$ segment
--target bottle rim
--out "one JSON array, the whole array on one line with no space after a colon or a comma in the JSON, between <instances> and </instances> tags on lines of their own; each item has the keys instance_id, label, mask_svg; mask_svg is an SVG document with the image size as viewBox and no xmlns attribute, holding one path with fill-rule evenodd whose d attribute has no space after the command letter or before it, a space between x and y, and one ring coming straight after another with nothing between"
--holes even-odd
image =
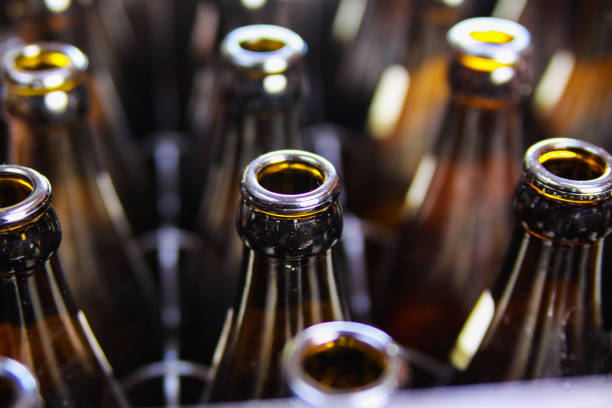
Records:
<instances>
[{"instance_id":1,"label":"bottle rim","mask_svg":"<svg viewBox=\"0 0 612 408\"><path fill-rule=\"evenodd\" d=\"M612 156L603 148L585 141L569 138L552 138L540 141L531 146L525 154L523 169L524 175L531 186L545 195L556 200L585 203L607 200L612 197ZM595 160L600 171L598 176L594 178L577 180L563 177L553 173L546 168L544 164L549 158L564 157L585 161L588 166Z\"/></svg>"},{"instance_id":2,"label":"bottle rim","mask_svg":"<svg viewBox=\"0 0 612 408\"><path fill-rule=\"evenodd\" d=\"M221 48L221 53L237 66L248 69L258 69L267 74L271 74L283 72L292 64L306 54L307 46L303 39L295 32L282 26L261 24L238 27L227 34L222 43ZM248 50L243 44L258 41L270 41L280 46L269 50L259 51Z\"/></svg>"},{"instance_id":3,"label":"bottle rim","mask_svg":"<svg viewBox=\"0 0 612 408\"><path fill-rule=\"evenodd\" d=\"M78 48L72 45L58 42L36 42L38 43L21 44L7 50L3 57L2 64L3 74L10 86L16 88L22 93L29 95L42 95L57 90L68 91L78 84L83 73L87 70L89 63L87 56ZM28 69L19 61L36 58L47 59L47 65L39 69Z\"/></svg>"},{"instance_id":4,"label":"bottle rim","mask_svg":"<svg viewBox=\"0 0 612 408\"><path fill-rule=\"evenodd\" d=\"M0 207L0 229L9 229L13 227L20 226L36 219L49 207L51 201L52 191L51 185L48 179L40 173L30 168L17 165L0 165L0 184L5 180L10 179L18 181L21 185L27 185L31 190L27 197L19 202L5 207Z\"/></svg>"},{"instance_id":5,"label":"bottle rim","mask_svg":"<svg viewBox=\"0 0 612 408\"><path fill-rule=\"evenodd\" d=\"M530 44L530 33L524 26L513 21L494 17L476 17L463 20L451 27L447 34L447 41L453 49L461 54L491 60L502 66L512 66L516 64ZM493 33L503 37L504 41L484 41L474 34L485 34Z\"/></svg>"},{"instance_id":6,"label":"bottle rim","mask_svg":"<svg viewBox=\"0 0 612 408\"><path fill-rule=\"evenodd\" d=\"M362 323L346 321L330 321L313 325L301 331L285 345L282 355L283 370L289 387L296 397L316 406L331 406L337 398L350 399L349 406L383 406L400 385L402 367L404 363L400 355L401 349L389 335L380 329ZM386 363L382 373L378 378L370 383L358 388L334 388L327 386L323 386L306 372L302 363L308 349L314 346L319 346L337 340L342 337L348 337L363 343L384 356Z\"/></svg>"},{"instance_id":7,"label":"bottle rim","mask_svg":"<svg viewBox=\"0 0 612 408\"><path fill-rule=\"evenodd\" d=\"M13 359L6 357L0 357L0 376L10 383L10 386L15 395L11 406L18 407L36 407L40 406L39 401L39 385L35 377L27 367L21 363Z\"/></svg>"},{"instance_id":8,"label":"bottle rim","mask_svg":"<svg viewBox=\"0 0 612 408\"><path fill-rule=\"evenodd\" d=\"M258 210L277 216L288 216L311 215L325 209L336 201L340 192L339 178L335 167L326 159L318 155L305 151L289 149L274 151L261 155L250 163L244 170L241 183L241 192L244 199ZM269 167L278 163L300 164L319 173L322 178L321 184L312 190L296 194L285 194L272 191L264 187L260 182L259 177Z\"/></svg>"}]
</instances>

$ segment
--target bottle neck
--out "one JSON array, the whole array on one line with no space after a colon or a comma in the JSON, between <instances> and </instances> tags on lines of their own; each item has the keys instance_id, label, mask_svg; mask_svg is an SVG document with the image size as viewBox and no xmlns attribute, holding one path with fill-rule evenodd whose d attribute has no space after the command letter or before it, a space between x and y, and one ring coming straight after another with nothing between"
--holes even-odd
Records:
<instances>
[{"instance_id":1,"label":"bottle neck","mask_svg":"<svg viewBox=\"0 0 612 408\"><path fill-rule=\"evenodd\" d=\"M223 347L223 356L220 362L210 392L209 401L240 400L290 396L280 370L282 347L301 330L315 323L326 321L346 319L338 288L330 249L322 253L297 259L279 259L245 247L242 263L242 293L235 309L230 332Z\"/></svg>"}]
</instances>

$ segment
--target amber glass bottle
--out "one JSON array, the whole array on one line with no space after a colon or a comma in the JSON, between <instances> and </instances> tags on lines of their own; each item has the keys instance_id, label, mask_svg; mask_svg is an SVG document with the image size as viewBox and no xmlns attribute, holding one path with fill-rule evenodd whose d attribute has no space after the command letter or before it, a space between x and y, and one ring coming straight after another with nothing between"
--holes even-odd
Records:
<instances>
[{"instance_id":1,"label":"amber glass bottle","mask_svg":"<svg viewBox=\"0 0 612 408\"><path fill-rule=\"evenodd\" d=\"M450 67L449 78L452 89L452 96L443 126L432 148L421 160L405 199L404 213L407 218L400 232L394 252L389 256L389 275L385 286L377 292L378 322L399 342L427 353L441 360L446 360L454 339L477 297L493 280L509 239L511 228L511 212L508 204L520 173L520 159L522 152L519 105L524 77L524 52L529 44L529 34L523 27L511 21L488 18L462 20L449 31L448 38L456 53Z\"/></svg>"},{"instance_id":2,"label":"amber glass bottle","mask_svg":"<svg viewBox=\"0 0 612 408\"><path fill-rule=\"evenodd\" d=\"M311 405L320 407L337 406L362 407L373 407L384 406L390 397L405 381L409 373L407 365L400 356L400 347L384 332L372 326L355 322L335 321L315 324L298 333L284 348L282 364L287 383L295 396Z\"/></svg>"},{"instance_id":3,"label":"amber glass bottle","mask_svg":"<svg viewBox=\"0 0 612 408\"><path fill-rule=\"evenodd\" d=\"M15 32L25 43L42 42L59 42L74 45L84 52L92 65L88 75L90 118L95 130L94 136L95 148L112 178L130 221L139 232L152 227L153 208L150 197L142 151L135 145L123 104L125 98L132 104L135 92L124 89L130 84L122 83L125 70L135 65L132 54L139 50L134 44L134 33L123 7L123 0L70 1L18 0L7 0L5 5Z\"/></svg>"},{"instance_id":4,"label":"amber glass bottle","mask_svg":"<svg viewBox=\"0 0 612 408\"><path fill-rule=\"evenodd\" d=\"M231 304L238 282L242 244L235 232L235 211L240 199L239 185L241 172L248 163L259 155L276 149L300 147L299 129L300 103L304 84L301 60L307 46L297 34L283 27L267 25L253 25L235 29L226 36L221 46L223 60L215 106L198 107L203 112L213 108L214 120L209 131L198 135L197 145L191 155L191 170L185 176L190 193L184 198L186 219L192 223L187 228L196 227L203 237L203 245L195 265L191 267L189 279L184 281L187 306L185 310L185 357L202 362L210 358L227 309ZM199 203L198 215L187 205L191 202ZM202 319L202 311L206 311L208 322ZM196 282L207 282L203 287Z\"/></svg>"},{"instance_id":5,"label":"amber glass bottle","mask_svg":"<svg viewBox=\"0 0 612 408\"><path fill-rule=\"evenodd\" d=\"M361 191L353 192L354 201L349 200L348 205L362 216L396 230L401 221L401 211L403 199L420 160L434 141L444 122L444 113L449 99L450 89L447 79L449 61L446 34L453 25L470 16L474 10L476 1L451 2L438 0L411 0L409 31L400 60L387 64L381 73L369 107L366 126L369 142L373 144L377 153L375 171L361 169L361 173L356 182L345 184L353 190L361 187ZM365 151L368 157L372 152ZM360 170L358 161L355 165ZM377 192L372 194L372 188Z\"/></svg>"},{"instance_id":6,"label":"amber glass bottle","mask_svg":"<svg viewBox=\"0 0 612 408\"><path fill-rule=\"evenodd\" d=\"M582 139L598 145L608 150L612 150L612 143L609 136L612 131L612 81L609 74L612 69L612 26L610 19L612 4L609 0L598 0L580 1L570 1L571 9L571 23L567 27L568 37L564 49L559 49L551 58L546 71L535 89L533 105L536 115L542 122L544 130L549 137L569 137Z\"/></svg>"},{"instance_id":7,"label":"amber glass bottle","mask_svg":"<svg viewBox=\"0 0 612 408\"><path fill-rule=\"evenodd\" d=\"M533 145L525 155L522 178L517 187L514 199L516 225L504 264L492 289L483 292L458 338L450 360L460 370L458 377L460 382L500 381L602 373L606 356L612 353L610 334L602 329L601 299L611 293L601 293L601 252L603 240L612 225L612 157L604 150L587 142L565 138L545 139Z\"/></svg>"},{"instance_id":8,"label":"amber glass bottle","mask_svg":"<svg viewBox=\"0 0 612 408\"><path fill-rule=\"evenodd\" d=\"M60 254L68 281L80 305L84 308L99 339L117 373L121 375L157 357L159 336L158 327L158 306L156 289L139 247L134 239L109 175L94 148L92 125L88 118L88 96L86 82L87 57L75 47L57 43L42 43L16 47L7 53L3 62L5 91L4 98L5 117L9 126L9 162L29 166L46 174L53 184L56 192L54 204L64 228L64 239Z\"/></svg>"},{"instance_id":9,"label":"amber glass bottle","mask_svg":"<svg viewBox=\"0 0 612 408\"><path fill-rule=\"evenodd\" d=\"M346 319L342 298L337 289L337 280L333 267L332 248L340 238L342 226L342 211L338 199L340 186L338 177L333 166L320 156L296 150L280 150L260 156L245 169L242 179L241 190L243 198L238 211L238 231L244 243L241 274L242 292L237 298L228 333L222 337L218 351L220 355L209 396L209 401L238 400L286 396L288 391L282 377L280 364L282 348L297 332L312 324L324 321Z\"/></svg>"},{"instance_id":10,"label":"amber glass bottle","mask_svg":"<svg viewBox=\"0 0 612 408\"><path fill-rule=\"evenodd\" d=\"M4 165L0 168L0 240L2 249L0 257L0 294L2 301L0 331L0 355L7 356L26 365L38 379L39 391L45 407L114 407L127 406L112 376L112 372L88 325L85 315L77 308L63 275L57 253L62 234L58 218L51 204L51 187L48 180L38 172L22 166Z\"/></svg>"}]
</instances>

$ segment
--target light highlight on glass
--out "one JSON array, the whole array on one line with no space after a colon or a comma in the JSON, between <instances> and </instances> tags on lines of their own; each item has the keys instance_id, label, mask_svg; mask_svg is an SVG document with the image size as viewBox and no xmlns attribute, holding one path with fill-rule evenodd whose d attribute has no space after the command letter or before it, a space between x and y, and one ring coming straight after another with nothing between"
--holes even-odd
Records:
<instances>
[{"instance_id":1,"label":"light highlight on glass","mask_svg":"<svg viewBox=\"0 0 612 408\"><path fill-rule=\"evenodd\" d=\"M332 35L338 42L345 43L353 39L357 34L361 25L367 4L367 0L341 0L334 18L332 29Z\"/></svg>"},{"instance_id":2,"label":"light highlight on glass","mask_svg":"<svg viewBox=\"0 0 612 408\"><path fill-rule=\"evenodd\" d=\"M375 92L369 109L367 122L368 130L375 139L384 139L389 136L396 125L402 111L403 105L410 86L410 76L408 71L401 65L391 65L384 70Z\"/></svg>"},{"instance_id":3,"label":"light highlight on glass","mask_svg":"<svg viewBox=\"0 0 612 408\"><path fill-rule=\"evenodd\" d=\"M283 92L286 88L287 84L287 79L284 75L278 74L276 75L272 75L268 76L263 80L263 84L265 91L271 94L275 94Z\"/></svg>"},{"instance_id":4,"label":"light highlight on glass","mask_svg":"<svg viewBox=\"0 0 612 408\"><path fill-rule=\"evenodd\" d=\"M50 111L58 113L64 112L67 109L69 100L68 95L63 91L55 91L49 93L44 96L44 101L45 105Z\"/></svg>"},{"instance_id":5,"label":"light highlight on glass","mask_svg":"<svg viewBox=\"0 0 612 408\"><path fill-rule=\"evenodd\" d=\"M453 365L460 370L464 370L469 364L474 354L479 347L493 318L495 310L495 304L490 292L485 290L481 295L463 327L458 337L454 348L451 353L450 358Z\"/></svg>"}]
</instances>

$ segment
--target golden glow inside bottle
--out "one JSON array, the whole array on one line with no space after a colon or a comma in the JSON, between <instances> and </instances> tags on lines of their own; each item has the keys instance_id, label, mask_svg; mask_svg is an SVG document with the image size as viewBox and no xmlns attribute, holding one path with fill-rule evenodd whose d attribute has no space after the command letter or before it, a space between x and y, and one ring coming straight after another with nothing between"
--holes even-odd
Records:
<instances>
[{"instance_id":1,"label":"golden glow inside bottle","mask_svg":"<svg viewBox=\"0 0 612 408\"><path fill-rule=\"evenodd\" d=\"M283 368L287 383L295 396L310 405L320 407L336 406L359 407L374 407L385 406L392 394L403 384L409 375L408 367L400 356L400 347L384 332L372 326L355 322L336 321L315 324L298 333L283 349Z\"/></svg>"},{"instance_id":2,"label":"golden glow inside bottle","mask_svg":"<svg viewBox=\"0 0 612 408\"><path fill-rule=\"evenodd\" d=\"M110 368L88 325L85 315L76 305L63 274L57 252L62 236L60 223L51 203L51 186L46 178L32 169L14 165L1 165L0 170L0 293L2 307L0 307L0 355L6 356L23 364L34 374L38 382L38 391L44 407L120 407L127 406L115 381ZM23 384L31 389L31 381Z\"/></svg>"},{"instance_id":3,"label":"golden glow inside bottle","mask_svg":"<svg viewBox=\"0 0 612 408\"><path fill-rule=\"evenodd\" d=\"M288 396L288 390L282 376L280 364L282 347L299 331L313 324L325 321L346 319L344 303L337 286L337 279L333 266L333 248L340 238L342 226L342 211L338 200L340 185L334 167L326 160L314 154L295 150L282 150L268 153L255 159L244 171L241 185L242 199L238 213L238 231L244 243L241 274L242 291L236 299L227 333L222 336L218 350L219 358L214 364L215 376L209 391L209 401L239 400Z\"/></svg>"},{"instance_id":4,"label":"golden glow inside bottle","mask_svg":"<svg viewBox=\"0 0 612 408\"><path fill-rule=\"evenodd\" d=\"M462 324L479 295L494 279L510 237L512 221L509 205L513 189L520 174L520 159L523 147L520 114L520 105L528 63L523 56L529 45L529 33L521 26L511 21L491 18L474 18L457 23L448 33L448 39L455 52L449 68L449 78L452 94L443 125L432 146L421 160L405 197L403 211L405 218L393 251L389 254L387 280L374 302L378 307L376 319L382 327L400 343L417 349L445 362Z\"/></svg>"},{"instance_id":5,"label":"golden glow inside bottle","mask_svg":"<svg viewBox=\"0 0 612 408\"><path fill-rule=\"evenodd\" d=\"M197 135L197 143L187 164L190 170L185 176L188 193L184 201L189 228L196 228L204 239L197 264L190 271L185 283L186 302L192 302L185 310L185 357L202 362L209 360L227 309L237 289L242 244L235 232L235 210L240 200L239 184L241 171L257 156L269 151L287 148L300 148L299 128L300 106L304 83L301 60L306 50L306 44L297 34L283 27L270 25L251 25L235 29L226 36L221 45L221 69L212 106L206 104L196 107L201 113L214 112L213 121L208 129ZM206 324L202 317L203 310L210 319ZM199 204L199 209L191 208L190 203ZM197 282L206 282L205 287Z\"/></svg>"},{"instance_id":6,"label":"golden glow inside bottle","mask_svg":"<svg viewBox=\"0 0 612 408\"><path fill-rule=\"evenodd\" d=\"M85 55L73 46L57 43L38 43L15 47L5 54L3 62L5 94L4 99L5 118L9 126L8 148L9 162L29 166L47 175L53 184L56 192L54 204L64 228L63 244L59 253L69 283L80 305L84 308L99 339L117 373L123 375L148 361L157 359L159 335L159 315L156 289L140 248L135 241L110 175L96 150L92 126L88 115L89 99L86 70L88 61Z\"/></svg>"},{"instance_id":7,"label":"golden glow inside bottle","mask_svg":"<svg viewBox=\"0 0 612 408\"><path fill-rule=\"evenodd\" d=\"M603 292L601 285L602 272L601 263L602 244L611 227L612 157L605 150L586 142L567 138L545 139L533 145L526 153L523 166L523 175L514 195L515 229L504 263L492 288L483 292L462 329L451 356L452 363L458 369L457 382L466 383L584 375L610 372L612 351L610 332L603 329L602 298L612 296L610 292Z\"/></svg>"}]
</instances>

